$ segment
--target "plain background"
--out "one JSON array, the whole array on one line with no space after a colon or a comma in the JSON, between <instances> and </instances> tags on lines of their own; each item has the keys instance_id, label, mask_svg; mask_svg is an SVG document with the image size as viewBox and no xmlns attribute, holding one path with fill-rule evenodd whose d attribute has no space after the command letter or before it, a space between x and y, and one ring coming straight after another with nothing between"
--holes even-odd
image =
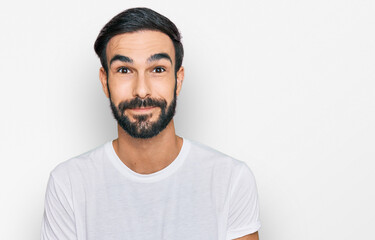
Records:
<instances>
[{"instance_id":1,"label":"plain background","mask_svg":"<svg viewBox=\"0 0 375 240\"><path fill-rule=\"evenodd\" d=\"M178 135L206 144L247 163L255 174L259 190L262 226L260 236L262 240L328 240L375 239L375 174L375 31L375 1L358 0L270 1L264 0L244 1L88 1L49 1L35 0L31 1L1 1L0 6L0 37L1 109L0 128L1 132L0 193L0 239L39 239L46 185L50 171L59 163L117 137L116 123L111 114L108 100L102 91L98 76L99 60L94 53L93 44L101 28L116 14L129 7L146 6L154 9L174 21L182 33L186 55L184 61L186 76L178 104L176 126Z\"/></svg>"}]
</instances>

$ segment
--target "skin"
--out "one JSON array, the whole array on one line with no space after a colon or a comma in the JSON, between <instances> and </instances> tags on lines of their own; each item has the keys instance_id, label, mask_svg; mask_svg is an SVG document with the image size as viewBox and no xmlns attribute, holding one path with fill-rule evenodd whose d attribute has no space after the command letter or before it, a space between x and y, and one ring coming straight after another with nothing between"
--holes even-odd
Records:
<instances>
[{"instance_id":1,"label":"skin","mask_svg":"<svg viewBox=\"0 0 375 240\"><path fill-rule=\"evenodd\" d=\"M251 234L238 238L234 239L237 240L259 240L259 237L258 232L254 232L256 233Z\"/></svg>"},{"instance_id":2,"label":"skin","mask_svg":"<svg viewBox=\"0 0 375 240\"><path fill-rule=\"evenodd\" d=\"M127 33L114 36L108 43L106 50L108 64L113 57L117 55L125 56L131 59L132 63L124 62L120 60L115 60L108 67L108 76L102 67L99 74L105 96L109 97L107 86L108 80L112 102L117 106L122 101L132 99L136 97L145 98L149 97L165 99L169 105L173 97L176 82L174 69L175 65L175 53L172 40L165 34L157 31L152 31L147 30L131 33ZM161 170L169 165L177 156L182 146L183 139L176 135L173 120L171 121L164 130L154 137L146 139L133 138L118 125L118 138L113 141L113 146L121 161L132 170L141 174L150 174ZM137 114L147 114L152 113L151 121L155 121L159 116L160 112L159 108L127 110L124 113L134 122L133 116ZM179 95L184 77L184 69L182 66L177 72L177 80L176 95ZM150 61L150 56L154 55L159 53L165 53L170 56L171 61L164 58Z\"/></svg>"},{"instance_id":3,"label":"skin","mask_svg":"<svg viewBox=\"0 0 375 240\"><path fill-rule=\"evenodd\" d=\"M108 75L102 67L99 72L99 75L103 90L108 99L110 95L113 102L116 106L122 101L132 99L136 97L145 98L149 97L165 99L169 105L172 101L176 83L176 95L179 96L184 78L184 69L182 66L177 72L177 81L175 77L175 51L172 41L166 34L156 31L145 30L136 32L116 35L109 41L106 49L108 68ZM177 156L181 149L183 141L181 137L176 136L173 118L165 129L155 136L151 138L145 139L133 138L118 125L118 138L113 141L113 147L118 156L125 165L135 172L142 174L150 174L161 170L168 166ZM156 121L160 113L160 108L142 108L144 109L125 110L125 114L133 121L136 114L147 114L152 113L151 121ZM258 232L239 238L241 240L258 240ZM162 58L150 61L150 57L160 53L166 53L171 59ZM119 60L112 61L110 60L117 55L125 56L132 60L132 63ZM109 92L107 86L107 80L109 85Z\"/></svg>"}]
</instances>

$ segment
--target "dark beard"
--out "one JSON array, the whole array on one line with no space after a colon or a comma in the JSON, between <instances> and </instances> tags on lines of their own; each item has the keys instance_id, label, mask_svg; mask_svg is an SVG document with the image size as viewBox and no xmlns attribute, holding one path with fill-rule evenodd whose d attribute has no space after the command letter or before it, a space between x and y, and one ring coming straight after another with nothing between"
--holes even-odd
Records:
<instances>
[{"instance_id":1,"label":"dark beard","mask_svg":"<svg viewBox=\"0 0 375 240\"><path fill-rule=\"evenodd\" d=\"M138 98L138 97L127 101L123 101L119 103L117 108L110 98L110 104L114 118L115 118L120 126L131 136L135 138L143 138L141 139L151 138L157 135L166 128L166 127L173 118L175 114L176 106L176 91L174 91L174 98L167 109L167 102L163 99L148 98L144 99ZM129 118L124 115L126 109L138 108L141 107L159 107L161 110L159 118L155 122L151 122L149 120L152 116L152 114L142 114L134 115L135 122L131 122Z\"/></svg>"}]
</instances>

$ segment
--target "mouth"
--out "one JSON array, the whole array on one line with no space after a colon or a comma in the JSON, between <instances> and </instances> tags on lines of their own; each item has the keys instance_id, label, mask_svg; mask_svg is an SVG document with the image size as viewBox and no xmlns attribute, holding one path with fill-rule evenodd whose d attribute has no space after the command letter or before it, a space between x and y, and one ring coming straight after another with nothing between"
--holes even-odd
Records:
<instances>
[{"instance_id":1,"label":"mouth","mask_svg":"<svg viewBox=\"0 0 375 240\"><path fill-rule=\"evenodd\" d=\"M157 107L141 107L137 108L130 108L129 110L140 113L147 112L152 110L156 108Z\"/></svg>"}]
</instances>

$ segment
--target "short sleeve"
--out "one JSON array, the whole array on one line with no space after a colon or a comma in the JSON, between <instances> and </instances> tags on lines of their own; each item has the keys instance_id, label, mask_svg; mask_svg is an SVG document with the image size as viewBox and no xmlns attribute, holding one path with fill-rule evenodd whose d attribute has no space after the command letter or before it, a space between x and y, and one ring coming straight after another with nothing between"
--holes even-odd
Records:
<instances>
[{"instance_id":1,"label":"short sleeve","mask_svg":"<svg viewBox=\"0 0 375 240\"><path fill-rule=\"evenodd\" d=\"M228 222L227 231L227 240L238 238L255 232L259 230L260 226L258 197L257 188L254 176L249 167L244 163L239 172L238 176L233 184L233 187L230 193L229 206Z\"/></svg>"},{"instance_id":2,"label":"short sleeve","mask_svg":"<svg viewBox=\"0 0 375 240\"><path fill-rule=\"evenodd\" d=\"M45 198L45 202L44 213L42 223L41 240L73 240L77 239L76 234L75 222L74 218L74 214L71 202L70 203L68 191L61 186L51 174L50 176L47 187Z\"/></svg>"}]
</instances>

